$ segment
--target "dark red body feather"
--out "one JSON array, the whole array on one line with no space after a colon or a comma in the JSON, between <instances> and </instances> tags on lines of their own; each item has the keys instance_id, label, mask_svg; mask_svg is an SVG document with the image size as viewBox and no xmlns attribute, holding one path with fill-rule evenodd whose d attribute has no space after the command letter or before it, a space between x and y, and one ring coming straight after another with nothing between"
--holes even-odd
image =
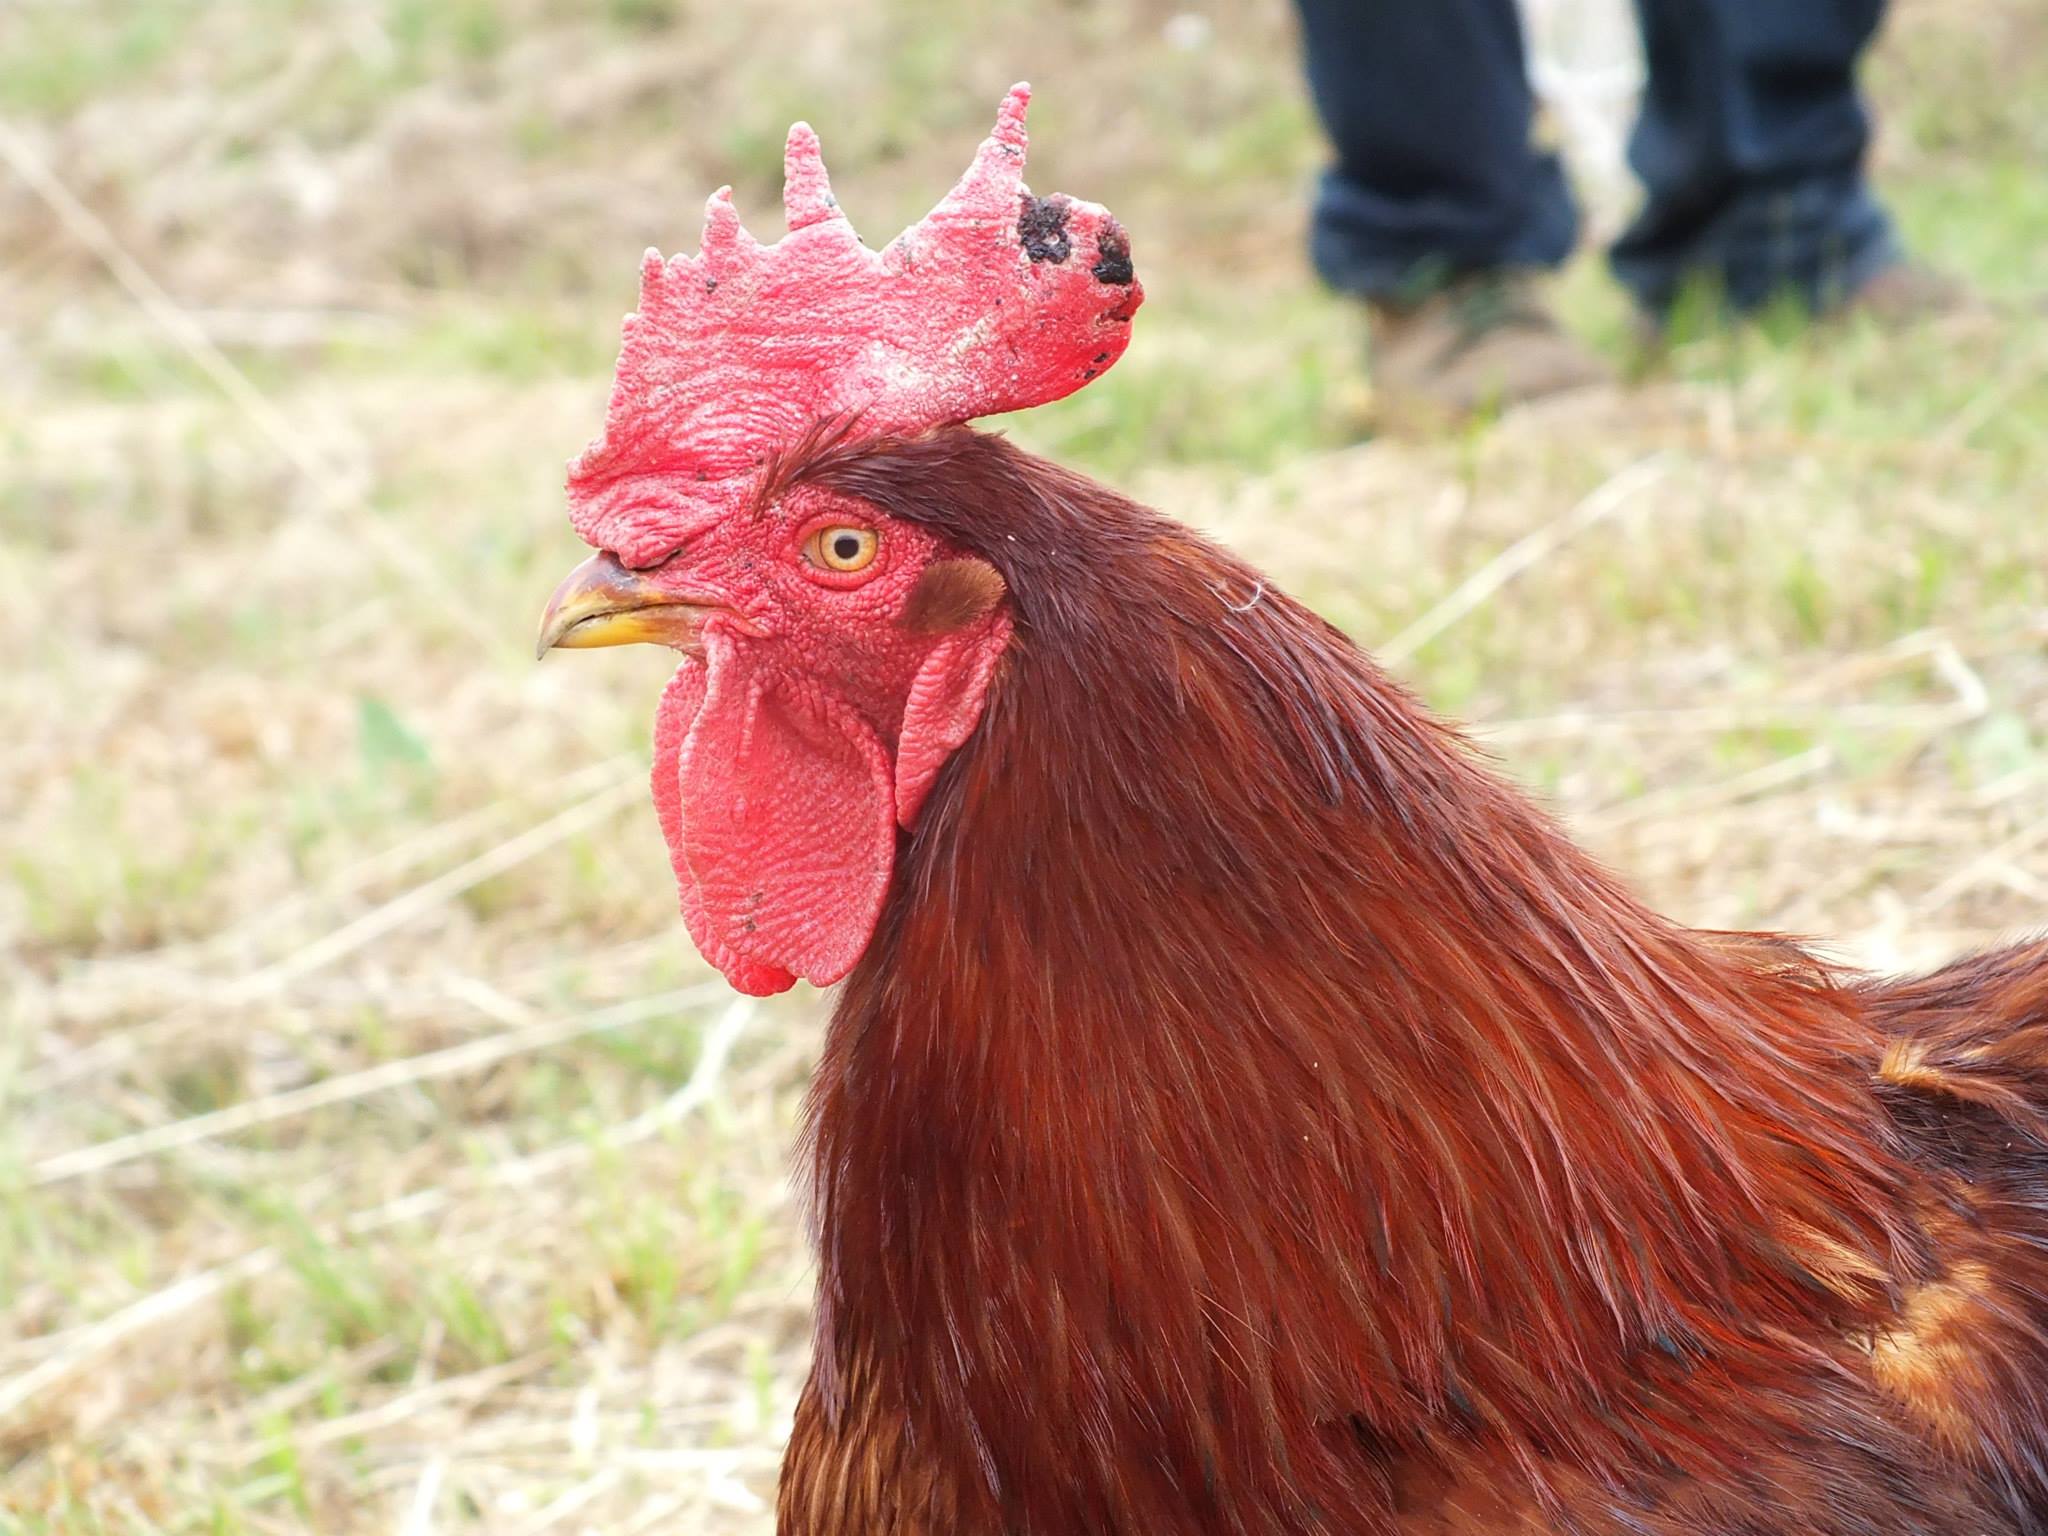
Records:
<instances>
[{"instance_id":1,"label":"dark red body feather","mask_svg":"<svg viewBox=\"0 0 2048 1536\"><path fill-rule=\"evenodd\" d=\"M1001 571L1017 628L980 728L947 766L900 858L877 933L839 1001L815 1085L808 1149L821 1268L817 1357L784 1470L784 1536L1258 1536L1409 1531L1951 1533L2048 1530L2048 950L2019 950L1898 988L1845 977L1786 941L1688 931L1652 914L1345 639L1233 558L1166 520L995 441L958 428L913 441L828 450L801 473L936 531Z\"/></svg>"}]
</instances>

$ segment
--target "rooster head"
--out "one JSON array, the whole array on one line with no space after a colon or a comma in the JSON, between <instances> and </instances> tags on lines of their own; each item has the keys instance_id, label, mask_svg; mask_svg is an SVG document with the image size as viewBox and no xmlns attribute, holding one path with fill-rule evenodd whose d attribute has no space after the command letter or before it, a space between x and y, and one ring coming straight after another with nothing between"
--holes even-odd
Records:
<instances>
[{"instance_id":1,"label":"rooster head","mask_svg":"<svg viewBox=\"0 0 2048 1536\"><path fill-rule=\"evenodd\" d=\"M868 943L894 868L898 830L912 828L941 767L977 724L1012 626L1001 575L933 532L806 478L821 458L1066 396L1120 357L1141 295L1123 231L1103 208L1058 196L1035 199L1022 184L1028 87L1016 86L966 174L932 212L877 254L862 244L832 196L816 137L804 123L791 128L785 156L785 237L763 247L741 227L727 188L710 198L699 255L644 258L639 311L628 318L603 434L569 468L570 520L597 554L565 578L545 612L539 649L657 642L683 653L656 717L654 792L692 938L737 989L763 995L844 977Z\"/></svg>"}]
</instances>

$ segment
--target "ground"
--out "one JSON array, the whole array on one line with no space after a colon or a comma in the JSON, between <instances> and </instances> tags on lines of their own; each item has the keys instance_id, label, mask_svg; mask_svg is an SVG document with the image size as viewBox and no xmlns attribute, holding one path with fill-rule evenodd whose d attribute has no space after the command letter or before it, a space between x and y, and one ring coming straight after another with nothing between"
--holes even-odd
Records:
<instances>
[{"instance_id":1,"label":"ground","mask_svg":"<svg viewBox=\"0 0 2048 1536\"><path fill-rule=\"evenodd\" d=\"M1902 0L1871 82L1885 109L1878 175L1915 247L1981 286L1987 313L1899 338L1782 322L1690 337L1633 385L1416 443L1364 437L1356 317L1309 281L1300 258L1307 180L1321 155L1278 0L1207 5L650 0L19 0L0 11L0 966L0 1530L27 1532L694 1532L763 1536L780 1441L806 1362L809 1274L785 1168L823 1004L813 993L739 1006L687 945L644 783L658 653L530 657L539 604L579 553L561 515L561 464L595 431L640 249L693 244L701 196L724 181L770 237L784 125L812 119L854 220L878 244L950 184L1013 77L1036 82L1032 184L1106 201L1130 227L1150 295L1130 356L1101 384L1008 430L1237 543L1477 732L1604 856L1685 921L1824 934L1870 965L1917 966L2039 922L2048 889L2048 226L2048 5L2039 0ZM1589 255L1563 289L1573 323L1623 361L1628 317Z\"/></svg>"}]
</instances>

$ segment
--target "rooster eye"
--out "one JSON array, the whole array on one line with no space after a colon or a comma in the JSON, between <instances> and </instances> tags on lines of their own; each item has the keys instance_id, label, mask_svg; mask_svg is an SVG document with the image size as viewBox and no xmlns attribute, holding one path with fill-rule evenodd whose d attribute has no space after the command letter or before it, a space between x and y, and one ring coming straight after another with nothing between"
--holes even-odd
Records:
<instances>
[{"instance_id":1,"label":"rooster eye","mask_svg":"<svg viewBox=\"0 0 2048 1536\"><path fill-rule=\"evenodd\" d=\"M835 525L819 529L807 539L805 553L812 563L827 570L840 573L854 573L863 570L873 562L878 551L878 535L873 529L849 525Z\"/></svg>"}]
</instances>

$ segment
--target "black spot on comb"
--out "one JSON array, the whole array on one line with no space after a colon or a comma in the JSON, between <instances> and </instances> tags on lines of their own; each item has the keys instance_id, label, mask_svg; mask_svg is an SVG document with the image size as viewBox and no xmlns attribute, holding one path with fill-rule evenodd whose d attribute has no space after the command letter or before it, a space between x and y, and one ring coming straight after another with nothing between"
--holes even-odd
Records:
<instances>
[{"instance_id":1,"label":"black spot on comb","mask_svg":"<svg viewBox=\"0 0 2048 1536\"><path fill-rule=\"evenodd\" d=\"M1109 285L1121 286L1130 284L1134 279L1134 269L1131 259L1128 237L1114 219L1106 219L1097 240L1098 259L1091 271L1096 281Z\"/></svg>"},{"instance_id":2,"label":"black spot on comb","mask_svg":"<svg viewBox=\"0 0 2048 1536\"><path fill-rule=\"evenodd\" d=\"M1066 229L1071 200L1059 194L1037 199L1026 193L1020 195L1020 210L1017 227L1020 240L1026 253L1034 263L1050 261L1056 264L1065 262L1071 254L1071 242Z\"/></svg>"}]
</instances>

